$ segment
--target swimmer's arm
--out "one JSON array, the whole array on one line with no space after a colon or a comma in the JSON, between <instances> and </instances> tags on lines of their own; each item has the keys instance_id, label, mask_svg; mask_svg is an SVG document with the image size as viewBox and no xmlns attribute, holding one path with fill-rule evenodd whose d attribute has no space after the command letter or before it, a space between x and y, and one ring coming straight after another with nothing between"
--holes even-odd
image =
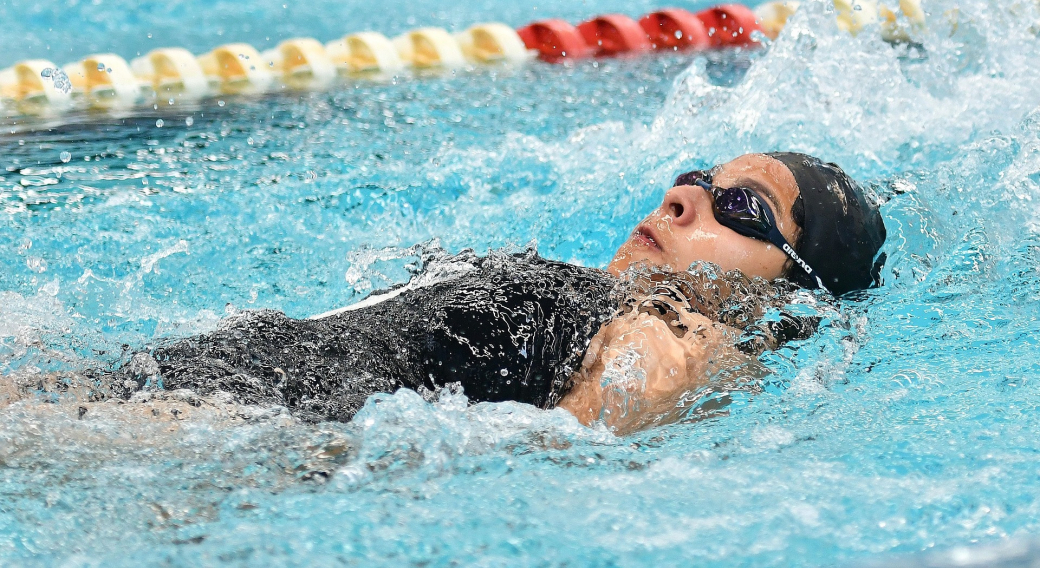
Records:
<instances>
[{"instance_id":1,"label":"swimmer's arm","mask_svg":"<svg viewBox=\"0 0 1040 568\"><path fill-rule=\"evenodd\" d=\"M623 433L680 419L685 409L678 404L686 396L709 384L711 380L738 368L745 374L756 362L733 347L740 332L696 313L680 310L671 312L672 318L663 318L644 310L634 310L606 324L593 339L581 367L573 378L574 385L557 406L566 409L587 425L601 419L616 432Z\"/></svg>"}]
</instances>

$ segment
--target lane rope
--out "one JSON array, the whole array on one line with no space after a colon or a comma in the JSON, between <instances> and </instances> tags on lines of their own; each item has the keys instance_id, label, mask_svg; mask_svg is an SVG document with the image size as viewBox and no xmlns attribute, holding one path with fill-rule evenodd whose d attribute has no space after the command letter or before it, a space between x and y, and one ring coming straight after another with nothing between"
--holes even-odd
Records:
<instances>
[{"instance_id":1,"label":"lane rope","mask_svg":"<svg viewBox=\"0 0 1040 568\"><path fill-rule=\"evenodd\" d=\"M560 19L539 20L515 30L498 22L480 23L454 35L438 27L416 28L391 39L375 31L352 33L324 44L313 38L290 38L263 52L246 43L229 43L197 56L182 47L158 48L128 62L116 53L94 54L60 67L45 59L24 60L0 71L0 118L15 119L26 117L55 118L74 110L125 111L134 107L164 105L222 95L261 94L281 89L322 90L345 78L388 78L416 71L459 69L470 65L519 64L535 58L552 63L588 58L667 51L691 51L732 48L756 48L763 38L775 39L800 5L794 0L767 2L753 10L741 4L723 4L694 13L677 8L658 10L636 20L623 14L603 14L575 25ZM909 41L914 29L924 26L925 15L918 0L900 0L896 10L872 0L833 0L839 28L855 35L870 24L879 23L882 35L888 41Z\"/></svg>"}]
</instances>

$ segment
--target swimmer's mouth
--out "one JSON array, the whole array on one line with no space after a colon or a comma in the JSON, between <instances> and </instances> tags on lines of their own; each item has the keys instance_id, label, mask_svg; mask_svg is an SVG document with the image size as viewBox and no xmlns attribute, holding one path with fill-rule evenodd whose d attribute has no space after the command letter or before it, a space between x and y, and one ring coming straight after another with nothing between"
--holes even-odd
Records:
<instances>
[{"instance_id":1,"label":"swimmer's mouth","mask_svg":"<svg viewBox=\"0 0 1040 568\"><path fill-rule=\"evenodd\" d=\"M650 227L646 225L639 225L632 235L632 240L637 243L659 251L662 250L654 236Z\"/></svg>"}]
</instances>

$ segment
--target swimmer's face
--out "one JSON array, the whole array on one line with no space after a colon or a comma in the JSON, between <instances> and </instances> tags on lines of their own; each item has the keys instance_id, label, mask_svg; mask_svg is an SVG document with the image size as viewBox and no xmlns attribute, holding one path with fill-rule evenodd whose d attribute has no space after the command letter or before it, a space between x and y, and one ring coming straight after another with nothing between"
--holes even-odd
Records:
<instances>
[{"instance_id":1,"label":"swimmer's face","mask_svg":"<svg viewBox=\"0 0 1040 568\"><path fill-rule=\"evenodd\" d=\"M726 271L739 270L746 275L771 280L783 276L788 257L782 250L767 242L743 236L717 222L713 214L712 201L707 191L701 187L684 185L671 188L665 195L662 205L637 226L627 241L621 246L607 269L616 276L635 264L646 264L682 271L697 261L713 262ZM761 154L747 154L723 165L713 172L713 184L719 187L748 187L760 194L773 212L779 229L789 243L796 243L799 230L792 216L792 207L799 193L792 171L775 159Z\"/></svg>"}]
</instances>

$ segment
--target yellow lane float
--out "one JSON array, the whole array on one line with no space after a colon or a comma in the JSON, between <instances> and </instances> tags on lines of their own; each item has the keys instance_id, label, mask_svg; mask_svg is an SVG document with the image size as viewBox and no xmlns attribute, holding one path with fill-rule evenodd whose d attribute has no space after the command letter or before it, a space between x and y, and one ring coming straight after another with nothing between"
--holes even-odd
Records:
<instances>
[{"instance_id":1,"label":"yellow lane float","mask_svg":"<svg viewBox=\"0 0 1040 568\"><path fill-rule=\"evenodd\" d=\"M775 39L786 25L787 21L797 10L800 4L798 1L776 1L764 3L753 10L764 34L771 39Z\"/></svg>"},{"instance_id":2,"label":"yellow lane float","mask_svg":"<svg viewBox=\"0 0 1040 568\"><path fill-rule=\"evenodd\" d=\"M156 96L162 99L175 99L179 98L196 99L206 96L209 91L209 82L200 64L193 54L182 48L160 48L152 51L144 56L133 59L130 65L132 70L138 79L152 88Z\"/></svg>"},{"instance_id":3,"label":"yellow lane float","mask_svg":"<svg viewBox=\"0 0 1040 568\"><path fill-rule=\"evenodd\" d=\"M257 50L248 44L242 43L225 44L196 58L207 78L213 91L228 94L249 94L262 93L270 88L274 75Z\"/></svg>"},{"instance_id":4,"label":"yellow lane float","mask_svg":"<svg viewBox=\"0 0 1040 568\"><path fill-rule=\"evenodd\" d=\"M459 67L465 65L465 59L457 42L445 29L429 27L412 30L394 39L393 42L402 60L413 67L422 69L439 67L448 68Z\"/></svg>"},{"instance_id":5,"label":"yellow lane float","mask_svg":"<svg viewBox=\"0 0 1040 568\"><path fill-rule=\"evenodd\" d=\"M899 9L905 22L900 21L896 12L886 6L880 7L879 11L882 19L881 30L882 37L888 42L903 42L910 41L912 31L923 29L925 22L925 15L918 0L900 0Z\"/></svg>"},{"instance_id":6,"label":"yellow lane float","mask_svg":"<svg viewBox=\"0 0 1040 568\"><path fill-rule=\"evenodd\" d=\"M55 84L64 79L64 73L60 73L60 79L54 76L60 71L58 66L48 60L37 59L21 61L9 68L0 71L0 104L5 114L43 115L63 110L71 106L70 86Z\"/></svg>"},{"instance_id":7,"label":"yellow lane float","mask_svg":"<svg viewBox=\"0 0 1040 568\"><path fill-rule=\"evenodd\" d=\"M476 63L489 63L501 61L523 61L531 58L532 56L515 30L505 24L492 22L474 25L454 36L463 54L467 59Z\"/></svg>"},{"instance_id":8,"label":"yellow lane float","mask_svg":"<svg viewBox=\"0 0 1040 568\"><path fill-rule=\"evenodd\" d=\"M858 34L864 27L876 23L880 20L882 38L890 42L910 41L909 31L922 28L925 21L925 16L920 4L920 0L899 0L899 8L902 18L890 7L877 3L873 0L833 0L839 28L854 35ZM800 4L796 1L774 1L762 4L754 10L757 19L765 34L774 40L786 25L787 21L797 10Z\"/></svg>"},{"instance_id":9,"label":"yellow lane float","mask_svg":"<svg viewBox=\"0 0 1040 568\"><path fill-rule=\"evenodd\" d=\"M858 34L864 27L878 21L878 8L876 3L872 0L834 0L834 6L837 13L836 17L839 28L854 35Z\"/></svg>"},{"instance_id":10,"label":"yellow lane float","mask_svg":"<svg viewBox=\"0 0 1040 568\"><path fill-rule=\"evenodd\" d=\"M282 41L276 48L263 53L263 60L275 74L280 76L284 84L293 88L318 88L329 85L337 76L336 66L327 54L325 48L318 40L311 38L296 38Z\"/></svg>"},{"instance_id":11,"label":"yellow lane float","mask_svg":"<svg viewBox=\"0 0 1040 568\"><path fill-rule=\"evenodd\" d=\"M384 72L389 73L399 72L405 67L394 44L382 34L375 32L362 32L350 34L339 40L335 40L326 44L326 52L341 74L370 73Z\"/></svg>"},{"instance_id":12,"label":"yellow lane float","mask_svg":"<svg viewBox=\"0 0 1040 568\"><path fill-rule=\"evenodd\" d=\"M72 84L74 97L83 96L88 107L100 109L123 109L132 107L142 100L142 83L132 71L129 65L121 56L109 53L91 55L78 62L68 64L63 67Z\"/></svg>"}]
</instances>

